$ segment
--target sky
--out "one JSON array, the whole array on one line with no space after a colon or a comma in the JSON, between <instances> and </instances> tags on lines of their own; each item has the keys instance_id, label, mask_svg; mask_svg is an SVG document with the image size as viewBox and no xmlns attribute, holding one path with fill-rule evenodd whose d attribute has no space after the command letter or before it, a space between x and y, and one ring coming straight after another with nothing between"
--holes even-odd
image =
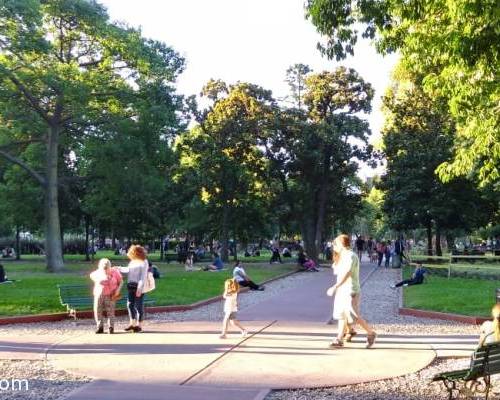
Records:
<instances>
[{"instance_id":1,"label":"sky","mask_svg":"<svg viewBox=\"0 0 500 400\"><path fill-rule=\"evenodd\" d=\"M144 36L165 42L186 59L186 69L177 80L177 91L185 95L198 94L205 83L210 79L221 79L228 83L243 81L257 84L272 91L275 98L279 99L289 95L288 86L284 81L287 68L296 63L308 64L315 72L334 69L341 64L354 68L364 79L372 84L376 92L371 113L368 118L372 132L372 144L378 140L383 118L380 109L380 99L389 83L391 71L397 61L397 55L381 57L368 40L362 41L355 50L355 56L341 63L322 57L315 44L322 39L314 27L304 16L304 0L99 0L105 5L112 20L122 21L134 27L140 27ZM375 172L363 166L360 177L372 176Z\"/></svg>"}]
</instances>

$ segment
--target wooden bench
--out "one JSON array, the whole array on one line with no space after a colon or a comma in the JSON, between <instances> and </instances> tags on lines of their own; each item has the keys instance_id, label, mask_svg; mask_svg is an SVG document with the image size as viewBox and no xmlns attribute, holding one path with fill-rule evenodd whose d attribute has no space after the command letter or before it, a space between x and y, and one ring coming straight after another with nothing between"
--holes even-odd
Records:
<instances>
[{"instance_id":1,"label":"wooden bench","mask_svg":"<svg viewBox=\"0 0 500 400\"><path fill-rule=\"evenodd\" d=\"M70 317L77 319L77 312L84 310L92 310L94 302L93 291L93 285L77 284L71 285L57 285L59 292L60 303L67 308ZM121 308L126 308L127 304L127 291L125 283L121 290L121 298L116 303L116 309ZM155 300L146 297L144 300L144 305L155 305Z\"/></svg>"},{"instance_id":2,"label":"wooden bench","mask_svg":"<svg viewBox=\"0 0 500 400\"><path fill-rule=\"evenodd\" d=\"M447 390L449 395L448 399L453 399L454 395L469 399L477 394L484 393L487 400L491 386L490 380L490 376L496 374L500 373L500 342L496 342L479 347L476 349L471 357L470 366L468 369L459 370L446 372L438 374L433 377L432 381L437 382L442 381Z\"/></svg>"}]
</instances>

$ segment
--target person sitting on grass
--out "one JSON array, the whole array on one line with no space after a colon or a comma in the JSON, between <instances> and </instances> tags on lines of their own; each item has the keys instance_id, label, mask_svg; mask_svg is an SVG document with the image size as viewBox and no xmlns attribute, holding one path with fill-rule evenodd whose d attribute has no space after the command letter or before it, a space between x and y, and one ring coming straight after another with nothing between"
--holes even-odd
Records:
<instances>
[{"instance_id":1,"label":"person sitting on grass","mask_svg":"<svg viewBox=\"0 0 500 400\"><path fill-rule=\"evenodd\" d=\"M109 259L104 258L99 261L97 270L93 271L90 275L91 280L94 282L94 288L93 292L94 298L94 316L97 326L96 334L100 334L104 333L104 319L103 314L105 313L108 319L109 331L110 335L114 333L115 309L116 301L119 297L122 284L122 277L119 271L115 268L113 268Z\"/></svg>"},{"instance_id":2,"label":"person sitting on grass","mask_svg":"<svg viewBox=\"0 0 500 400\"><path fill-rule=\"evenodd\" d=\"M298 254L298 259L297 257L298 264L302 266L306 271L313 272L317 272L320 270L319 269L314 261L309 258L308 257L306 253L301 249Z\"/></svg>"},{"instance_id":3,"label":"person sitting on grass","mask_svg":"<svg viewBox=\"0 0 500 400\"><path fill-rule=\"evenodd\" d=\"M224 266L220 256L216 253L214 253L214 259L211 265L207 266L203 268L203 271L220 271L222 270Z\"/></svg>"},{"instance_id":4,"label":"person sitting on grass","mask_svg":"<svg viewBox=\"0 0 500 400\"><path fill-rule=\"evenodd\" d=\"M7 283L12 283L16 281L12 280L8 279L4 269L3 265L0 264L0 284Z\"/></svg>"},{"instance_id":5,"label":"person sitting on grass","mask_svg":"<svg viewBox=\"0 0 500 400\"><path fill-rule=\"evenodd\" d=\"M425 268L424 268L421 262L417 262L416 264L417 266L414 273L413 274L411 279L404 280L396 284L389 286L393 289L397 288L397 287L414 285L421 284L424 282L424 275L429 271Z\"/></svg>"},{"instance_id":6,"label":"person sitting on grass","mask_svg":"<svg viewBox=\"0 0 500 400\"><path fill-rule=\"evenodd\" d=\"M239 288L238 282L234 279L228 279L225 281L223 297L225 299L224 308L224 316L220 338L225 340L229 322L230 322L241 330L241 334L244 338L247 334L247 331L245 329L236 318L236 314L238 310L237 305L237 299Z\"/></svg>"},{"instance_id":7,"label":"person sitting on grass","mask_svg":"<svg viewBox=\"0 0 500 400\"><path fill-rule=\"evenodd\" d=\"M237 261L234 266L233 273L233 277L239 285L244 287L248 287L252 290L257 290L261 291L264 290L264 286L255 284L246 273L240 262L241 261Z\"/></svg>"}]
</instances>

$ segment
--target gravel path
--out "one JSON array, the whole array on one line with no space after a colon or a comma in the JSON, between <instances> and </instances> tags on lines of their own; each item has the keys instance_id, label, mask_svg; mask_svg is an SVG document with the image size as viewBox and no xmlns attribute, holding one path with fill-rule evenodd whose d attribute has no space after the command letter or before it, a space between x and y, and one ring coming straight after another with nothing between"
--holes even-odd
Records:
<instances>
[{"instance_id":1,"label":"gravel path","mask_svg":"<svg viewBox=\"0 0 500 400\"><path fill-rule=\"evenodd\" d=\"M91 381L87 378L70 374L64 371L56 370L47 361L22 361L0 360L0 400L57 400L85 383Z\"/></svg>"},{"instance_id":2,"label":"gravel path","mask_svg":"<svg viewBox=\"0 0 500 400\"><path fill-rule=\"evenodd\" d=\"M440 372L468 367L469 358L459 358L457 359L437 359L428 367L418 372L400 377L374 382L332 388L274 391L267 396L265 400L322 400L326 399L345 400L355 399L368 400L436 400L447 399L447 394L442 385L430 382L432 376ZM379 269L368 280L362 290L362 303L361 312L364 318L368 320L377 332L383 334L399 334L414 335L415 333L427 335L436 334L466 334L473 335L478 334L478 327L452 322L398 315L399 292L390 288L389 284L398 281L400 277L400 271L389 269ZM495 390L500 389L497 382Z\"/></svg>"}]
</instances>

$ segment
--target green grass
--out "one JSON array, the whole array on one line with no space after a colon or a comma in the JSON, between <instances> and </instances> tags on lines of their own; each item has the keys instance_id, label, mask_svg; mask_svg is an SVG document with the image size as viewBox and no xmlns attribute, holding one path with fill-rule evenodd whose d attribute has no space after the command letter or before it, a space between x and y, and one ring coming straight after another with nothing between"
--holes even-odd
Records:
<instances>
[{"instance_id":1,"label":"green grass","mask_svg":"<svg viewBox=\"0 0 500 400\"><path fill-rule=\"evenodd\" d=\"M431 275L424 284L420 285L411 286L404 288L404 306L412 308L458 314L472 316L483 316L488 317L492 306L495 302L495 289L500 286L499 280L491 280L451 277L450 279L441 276ZM406 278L410 276L413 269L405 268L404 275Z\"/></svg>"},{"instance_id":2,"label":"green grass","mask_svg":"<svg viewBox=\"0 0 500 400\"><path fill-rule=\"evenodd\" d=\"M0 316L9 316L59 312L66 311L60 304L58 295L57 284L79 284L90 283L89 274L95 267L97 260L93 263L79 262L66 262L66 272L55 274L46 272L44 262L27 261L4 263L9 278L20 281L10 284L0 285L0 295L2 300L0 304ZM206 299L222 293L224 280L231 277L232 269L219 272L185 272L183 266L177 264L155 263L160 269L162 278L157 281L156 290L149 294L150 298L155 299L157 305L183 305ZM246 271L251 277L257 283L296 269L296 264L255 264L245 265ZM126 265L126 260L122 257L120 262L115 262L116 265Z\"/></svg>"}]
</instances>

